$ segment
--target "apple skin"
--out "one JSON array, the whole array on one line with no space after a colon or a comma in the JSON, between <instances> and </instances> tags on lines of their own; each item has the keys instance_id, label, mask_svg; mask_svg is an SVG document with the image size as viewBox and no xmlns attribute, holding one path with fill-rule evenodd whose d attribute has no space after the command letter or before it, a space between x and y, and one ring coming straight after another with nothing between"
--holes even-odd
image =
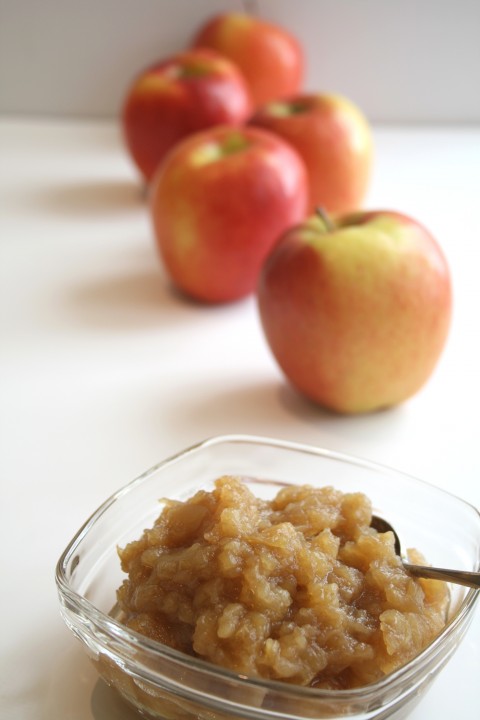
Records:
<instances>
[{"instance_id":1,"label":"apple skin","mask_svg":"<svg viewBox=\"0 0 480 720\"><path fill-rule=\"evenodd\" d=\"M157 245L170 278L186 294L203 302L216 303L236 300L254 291L261 265L274 244L285 230L305 218L307 198L307 180L304 165L294 150L280 138L266 131L247 127L235 129L221 126L197 134L183 141L172 150L159 168L153 182L150 203Z\"/></svg>"},{"instance_id":2,"label":"apple skin","mask_svg":"<svg viewBox=\"0 0 480 720\"><path fill-rule=\"evenodd\" d=\"M254 104L258 107L272 100L287 97L299 92L303 80L304 70L304 54L300 42L284 28L247 14L231 12L218 15L209 20L198 32L193 41L193 47L207 47L215 50L229 58L238 65L249 84Z\"/></svg>"},{"instance_id":3,"label":"apple skin","mask_svg":"<svg viewBox=\"0 0 480 720\"><path fill-rule=\"evenodd\" d=\"M140 73L127 92L121 116L124 137L131 157L146 181L150 181L157 167L167 152L179 141L191 134L215 125L230 125L237 126L243 124L251 114L253 106L248 86L239 69L230 61L212 50L198 48L162 60Z\"/></svg>"},{"instance_id":4,"label":"apple skin","mask_svg":"<svg viewBox=\"0 0 480 720\"><path fill-rule=\"evenodd\" d=\"M319 205L332 214L342 214L358 210L362 206L369 184L373 159L373 139L369 123L358 107L348 99L337 95L301 94L284 101L268 103L258 111L250 121L253 125L273 131L292 144L305 162L309 177L310 192L309 211L313 213Z\"/></svg>"},{"instance_id":5,"label":"apple skin","mask_svg":"<svg viewBox=\"0 0 480 720\"><path fill-rule=\"evenodd\" d=\"M339 217L330 231L321 217L314 216L284 234L266 260L259 279L258 299L261 322L269 345L284 374L299 391L322 406L341 413L361 413L396 405L416 393L431 375L446 341L450 324L452 300L451 282L448 264L438 244L428 231L413 219L394 211L369 211Z\"/></svg>"}]
</instances>

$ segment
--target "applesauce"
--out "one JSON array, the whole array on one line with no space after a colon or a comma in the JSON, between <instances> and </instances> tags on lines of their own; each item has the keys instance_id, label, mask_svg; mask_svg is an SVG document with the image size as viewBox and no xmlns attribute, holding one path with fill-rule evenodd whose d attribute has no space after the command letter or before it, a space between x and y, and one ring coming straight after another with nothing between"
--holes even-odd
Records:
<instances>
[{"instance_id":1,"label":"applesauce","mask_svg":"<svg viewBox=\"0 0 480 720\"><path fill-rule=\"evenodd\" d=\"M395 553L392 533L379 533L371 527L371 503L363 493L343 493L331 487L284 486L271 501L256 497L242 478L227 476L218 479L212 492L201 490L185 502L167 500L153 527L145 530L141 538L118 550L123 571L128 575L117 592L117 615L130 628L174 648L242 674L327 689L356 688L375 681L409 661L437 636L444 626L449 596L446 583L409 577ZM409 559L424 562L414 550Z\"/></svg>"}]
</instances>

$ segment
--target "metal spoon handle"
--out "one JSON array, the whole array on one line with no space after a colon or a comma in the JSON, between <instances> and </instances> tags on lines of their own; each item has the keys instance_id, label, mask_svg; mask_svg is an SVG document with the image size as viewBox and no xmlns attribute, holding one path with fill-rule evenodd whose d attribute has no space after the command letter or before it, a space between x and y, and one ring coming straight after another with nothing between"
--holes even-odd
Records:
<instances>
[{"instance_id":1,"label":"metal spoon handle","mask_svg":"<svg viewBox=\"0 0 480 720\"><path fill-rule=\"evenodd\" d=\"M412 575L418 577L441 580L474 588L480 588L480 572L464 571L447 569L416 565L405 562L403 562L405 569Z\"/></svg>"}]
</instances>

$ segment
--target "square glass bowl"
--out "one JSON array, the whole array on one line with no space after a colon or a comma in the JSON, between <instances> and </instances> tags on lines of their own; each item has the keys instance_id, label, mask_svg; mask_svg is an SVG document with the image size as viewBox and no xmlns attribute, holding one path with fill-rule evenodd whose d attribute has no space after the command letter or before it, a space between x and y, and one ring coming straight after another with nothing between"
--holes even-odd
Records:
<instances>
[{"instance_id":1,"label":"square glass bowl","mask_svg":"<svg viewBox=\"0 0 480 720\"><path fill-rule=\"evenodd\" d=\"M250 679L172 649L126 628L109 615L116 601L116 590L124 579L116 549L139 537L145 528L151 527L161 510L160 498L185 500L201 489L212 490L215 479L226 474L260 479L253 492L266 499L274 496L282 483L321 486L330 485L343 492L364 492L372 500L374 511L392 522L406 547L417 547L433 565L476 571L480 570L480 516L476 508L448 493L406 475L372 463L319 448L267 438L233 435L209 439L159 463L104 502L73 538L57 563L56 578L63 620L81 642L101 676L145 716L173 720L267 719L342 718L370 719L405 718L456 649L469 625L480 592L452 585L448 624L434 642L405 666L376 683L354 690L320 690L271 681Z\"/></svg>"}]
</instances>

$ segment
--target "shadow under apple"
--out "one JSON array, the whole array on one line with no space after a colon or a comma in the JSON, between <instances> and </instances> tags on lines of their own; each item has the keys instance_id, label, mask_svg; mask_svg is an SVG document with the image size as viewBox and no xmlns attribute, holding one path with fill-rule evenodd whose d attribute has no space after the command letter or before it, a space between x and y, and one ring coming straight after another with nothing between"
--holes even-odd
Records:
<instances>
[{"instance_id":1,"label":"shadow under apple","mask_svg":"<svg viewBox=\"0 0 480 720\"><path fill-rule=\"evenodd\" d=\"M71 182L63 181L57 185L51 184L36 189L32 199L34 203L40 206L42 210L55 214L61 217L80 217L84 216L89 218L109 215L110 213L127 212L145 208L147 197L146 188L134 180L130 180L118 178L106 178L104 179L80 180Z\"/></svg>"},{"instance_id":2,"label":"shadow under apple","mask_svg":"<svg viewBox=\"0 0 480 720\"><path fill-rule=\"evenodd\" d=\"M151 327L163 328L186 323L195 323L230 312L238 305L208 305L191 299L182 293L170 282L157 258L152 257L144 269L136 270L120 275L93 278L81 285L69 288L63 302L69 313L80 323L91 328L108 329L139 329Z\"/></svg>"},{"instance_id":3,"label":"shadow under apple","mask_svg":"<svg viewBox=\"0 0 480 720\"><path fill-rule=\"evenodd\" d=\"M372 453L380 437L387 443L392 442L406 419L402 406L364 415L341 415L319 406L296 391L286 380L273 378L247 383L239 381L237 387L202 387L192 386L184 396L189 399L176 403L175 411L169 420L174 435L180 428L186 444L193 443L211 436L233 433L242 433L272 437L311 444L336 451L367 457Z\"/></svg>"},{"instance_id":4,"label":"shadow under apple","mask_svg":"<svg viewBox=\"0 0 480 720\"><path fill-rule=\"evenodd\" d=\"M237 386L217 387L211 385L207 387L192 386L184 396L187 400L177 403L172 421L195 439L199 440L199 428L202 436L235 433L262 434L284 436L292 426L288 421L291 417L293 408L297 419L309 424L319 424L327 414L324 410L305 400L283 381L273 378L253 382L249 384L240 381Z\"/></svg>"}]
</instances>

